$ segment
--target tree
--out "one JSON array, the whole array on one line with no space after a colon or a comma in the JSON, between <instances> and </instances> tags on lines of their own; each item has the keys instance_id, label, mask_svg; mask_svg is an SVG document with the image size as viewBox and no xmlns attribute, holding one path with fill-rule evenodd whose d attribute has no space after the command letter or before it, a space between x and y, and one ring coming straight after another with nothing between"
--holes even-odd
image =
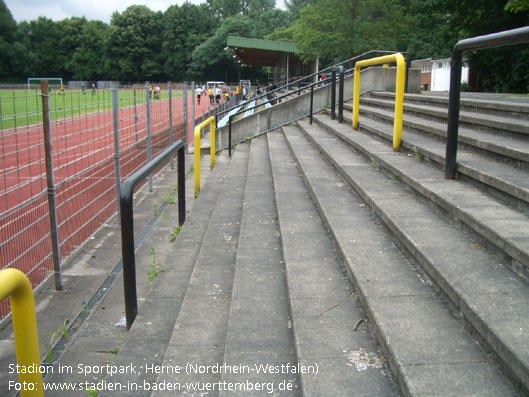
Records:
<instances>
[{"instance_id":1,"label":"tree","mask_svg":"<svg viewBox=\"0 0 529 397\"><path fill-rule=\"evenodd\" d=\"M214 17L220 22L227 18L237 15L242 13L242 4L241 0L207 0L207 3Z\"/></svg>"},{"instance_id":2,"label":"tree","mask_svg":"<svg viewBox=\"0 0 529 397\"><path fill-rule=\"evenodd\" d=\"M227 37L230 35L246 37L252 37L254 21L247 16L242 15L238 15L224 20L213 36L197 47L195 49L192 54L192 62L191 66L193 77L211 76L210 79L225 79L228 74L231 79L235 79L238 67L233 60L231 53L224 51L227 41Z\"/></svg>"},{"instance_id":3,"label":"tree","mask_svg":"<svg viewBox=\"0 0 529 397\"><path fill-rule=\"evenodd\" d=\"M70 60L66 63L66 68L72 75L74 80L97 80L105 78L105 71L104 67L105 51L104 43L108 30L108 25L100 21L88 21L83 27L81 33L78 46L74 50Z\"/></svg>"},{"instance_id":4,"label":"tree","mask_svg":"<svg viewBox=\"0 0 529 397\"><path fill-rule=\"evenodd\" d=\"M110 78L117 80L133 81L148 80L155 80L163 78L163 62L161 58L162 42L162 13L152 11L145 6L134 5L129 7L121 14L115 12L112 16L106 43L106 70Z\"/></svg>"},{"instance_id":5,"label":"tree","mask_svg":"<svg viewBox=\"0 0 529 397\"><path fill-rule=\"evenodd\" d=\"M407 38L407 49L415 59L434 58L445 58L450 56L453 46L457 40L456 36L452 31L449 24L450 14L439 6L439 0L412 0L409 6L409 12L407 20L410 26Z\"/></svg>"},{"instance_id":6,"label":"tree","mask_svg":"<svg viewBox=\"0 0 529 397\"><path fill-rule=\"evenodd\" d=\"M517 0L506 2L502 0L445 0L440 4L450 16L450 27L458 39L478 36L525 26L529 20L529 8L525 7L527 0ZM501 48L482 50L466 54L469 58L471 70L477 76L479 88L489 91L506 92L527 92L529 88L529 51L526 44Z\"/></svg>"},{"instance_id":7,"label":"tree","mask_svg":"<svg viewBox=\"0 0 529 397\"><path fill-rule=\"evenodd\" d=\"M23 25L25 46L34 58L35 62L33 66L34 72L40 76L45 77L63 77L65 61L60 54L59 44L63 36L57 24L50 19L40 16L37 20L31 21L27 24Z\"/></svg>"},{"instance_id":8,"label":"tree","mask_svg":"<svg viewBox=\"0 0 529 397\"><path fill-rule=\"evenodd\" d=\"M11 61L15 55L15 50L14 45L17 35L17 26L9 10L6 6L3 0L0 0L0 79L5 80L12 76L14 70L13 70Z\"/></svg>"},{"instance_id":9,"label":"tree","mask_svg":"<svg viewBox=\"0 0 529 397\"><path fill-rule=\"evenodd\" d=\"M187 74L192 60L192 53L195 48L206 40L212 35L217 24L208 7L204 4L197 6L189 3L185 3L180 7L177 5L171 6L167 9L164 15L162 57L165 61L164 68L166 75L173 80L184 80L190 78Z\"/></svg>"},{"instance_id":10,"label":"tree","mask_svg":"<svg viewBox=\"0 0 529 397\"><path fill-rule=\"evenodd\" d=\"M277 9L272 9L259 15L258 17L254 18L254 22L253 37L259 38L263 38L278 29L282 28L286 28L294 22L291 16L291 14L286 11L281 10Z\"/></svg>"},{"instance_id":11,"label":"tree","mask_svg":"<svg viewBox=\"0 0 529 397\"><path fill-rule=\"evenodd\" d=\"M395 0L354 0L350 1L334 0L320 0L315 3L302 9L300 18L295 22L293 34L294 42L303 54L302 57L306 59L313 59L317 56L326 59L345 59L354 55L373 49L388 50L386 49L397 50L401 45L405 33L404 8Z\"/></svg>"},{"instance_id":12,"label":"tree","mask_svg":"<svg viewBox=\"0 0 529 397\"><path fill-rule=\"evenodd\" d=\"M300 18L300 11L304 8L310 5L315 4L316 0L285 0L284 3L285 7L286 7L288 12L292 15L293 19L296 20Z\"/></svg>"},{"instance_id":13,"label":"tree","mask_svg":"<svg viewBox=\"0 0 529 397\"><path fill-rule=\"evenodd\" d=\"M70 80L74 75L68 67L68 65L72 60L77 49L82 46L83 38L83 32L88 22L84 17L80 18L73 17L68 19L64 19L55 23L57 31L60 35L60 39L57 43L57 47L55 53L57 60L61 66L61 71L59 75L66 80Z\"/></svg>"}]
</instances>

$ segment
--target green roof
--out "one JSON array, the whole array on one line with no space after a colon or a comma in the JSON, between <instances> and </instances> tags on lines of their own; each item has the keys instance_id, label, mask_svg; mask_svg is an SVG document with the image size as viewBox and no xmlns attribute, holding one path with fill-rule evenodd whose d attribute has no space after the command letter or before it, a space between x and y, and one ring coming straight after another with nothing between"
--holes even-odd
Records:
<instances>
[{"instance_id":1,"label":"green roof","mask_svg":"<svg viewBox=\"0 0 529 397\"><path fill-rule=\"evenodd\" d=\"M283 52L290 53L298 53L297 46L293 43L258 39L229 36L227 40L227 47L234 47L249 48L263 50Z\"/></svg>"}]
</instances>

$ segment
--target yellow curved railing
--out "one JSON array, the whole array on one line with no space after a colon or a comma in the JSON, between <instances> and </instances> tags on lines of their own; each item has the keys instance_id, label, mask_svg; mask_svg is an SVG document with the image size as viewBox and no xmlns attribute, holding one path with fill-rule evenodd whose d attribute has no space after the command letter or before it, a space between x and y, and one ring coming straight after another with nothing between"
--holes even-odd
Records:
<instances>
[{"instance_id":1,"label":"yellow curved railing","mask_svg":"<svg viewBox=\"0 0 529 397\"><path fill-rule=\"evenodd\" d=\"M40 366L40 359L37 326L32 285L27 277L20 270L9 268L0 271L0 302L10 296L15 349L17 362L18 384L15 390L20 390L21 397L32 396L44 396L42 382L42 374Z\"/></svg>"},{"instance_id":2,"label":"yellow curved railing","mask_svg":"<svg viewBox=\"0 0 529 397\"><path fill-rule=\"evenodd\" d=\"M195 127L194 132L194 168L195 180L194 178L195 186L194 193L195 197L198 197L201 188L200 183L200 140L201 130L209 124L210 126L211 143L210 150L210 156L211 158L210 167L213 168L215 163L215 117L211 116L206 120L201 123Z\"/></svg>"},{"instance_id":3,"label":"yellow curved railing","mask_svg":"<svg viewBox=\"0 0 529 397\"><path fill-rule=\"evenodd\" d=\"M400 151L402 132L403 107L405 84L405 61L403 56L400 52L396 54L393 54L356 62L355 66L354 79L353 117L353 127L356 131L358 128L359 109L360 83L360 67L370 66L378 64L384 64L390 62L396 62L397 66L394 119L393 134L393 151Z\"/></svg>"}]
</instances>

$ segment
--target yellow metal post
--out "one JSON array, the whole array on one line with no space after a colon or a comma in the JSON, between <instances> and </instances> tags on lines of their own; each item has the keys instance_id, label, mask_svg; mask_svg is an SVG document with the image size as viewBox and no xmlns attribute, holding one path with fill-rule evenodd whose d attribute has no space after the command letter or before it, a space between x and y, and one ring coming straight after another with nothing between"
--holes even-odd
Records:
<instances>
[{"instance_id":1,"label":"yellow metal post","mask_svg":"<svg viewBox=\"0 0 529 397\"><path fill-rule=\"evenodd\" d=\"M42 382L42 373L40 363L40 358L36 318L32 286L27 277L20 270L9 268L0 271L0 302L9 296L11 305L14 340L18 369L18 378L21 396L44 396Z\"/></svg>"},{"instance_id":2,"label":"yellow metal post","mask_svg":"<svg viewBox=\"0 0 529 397\"><path fill-rule=\"evenodd\" d=\"M210 146L210 157L211 155L210 167L213 168L215 163L215 118L216 117L212 116L207 119L195 127L194 134L194 160L195 186L194 193L195 197L198 197L201 188L200 183L200 137L202 129L209 124L210 126L210 133L211 137Z\"/></svg>"},{"instance_id":3,"label":"yellow metal post","mask_svg":"<svg viewBox=\"0 0 529 397\"><path fill-rule=\"evenodd\" d=\"M201 186L200 185L200 137L201 129L196 125L194 132L194 186L195 186L194 190L194 194L195 198L199 196Z\"/></svg>"},{"instance_id":4,"label":"yellow metal post","mask_svg":"<svg viewBox=\"0 0 529 397\"><path fill-rule=\"evenodd\" d=\"M370 66L378 64L383 64L387 62L396 62L397 66L395 101L393 136L393 151L400 151L402 132L403 107L405 83L405 61L403 55L399 53L385 56L379 57L357 62L355 65L354 80L353 114L353 127L356 131L358 129L360 86L360 67Z\"/></svg>"},{"instance_id":5,"label":"yellow metal post","mask_svg":"<svg viewBox=\"0 0 529 397\"><path fill-rule=\"evenodd\" d=\"M214 167L215 163L215 154L216 150L215 145L216 145L215 138L215 132L216 134L215 127L215 119L214 117L210 117L211 122L210 123L210 133L211 137L210 142L210 166L211 170Z\"/></svg>"}]
</instances>

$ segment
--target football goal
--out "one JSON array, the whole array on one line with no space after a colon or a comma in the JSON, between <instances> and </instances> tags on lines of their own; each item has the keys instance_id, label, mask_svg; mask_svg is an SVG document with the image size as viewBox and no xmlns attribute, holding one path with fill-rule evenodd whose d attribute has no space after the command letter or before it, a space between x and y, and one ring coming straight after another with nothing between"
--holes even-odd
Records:
<instances>
[{"instance_id":1,"label":"football goal","mask_svg":"<svg viewBox=\"0 0 529 397\"><path fill-rule=\"evenodd\" d=\"M59 86L63 83L62 78L42 77L28 77L27 80L27 86L28 90L31 89L36 89L40 87L41 80L42 81L48 80L49 84L50 85L54 85Z\"/></svg>"}]
</instances>

